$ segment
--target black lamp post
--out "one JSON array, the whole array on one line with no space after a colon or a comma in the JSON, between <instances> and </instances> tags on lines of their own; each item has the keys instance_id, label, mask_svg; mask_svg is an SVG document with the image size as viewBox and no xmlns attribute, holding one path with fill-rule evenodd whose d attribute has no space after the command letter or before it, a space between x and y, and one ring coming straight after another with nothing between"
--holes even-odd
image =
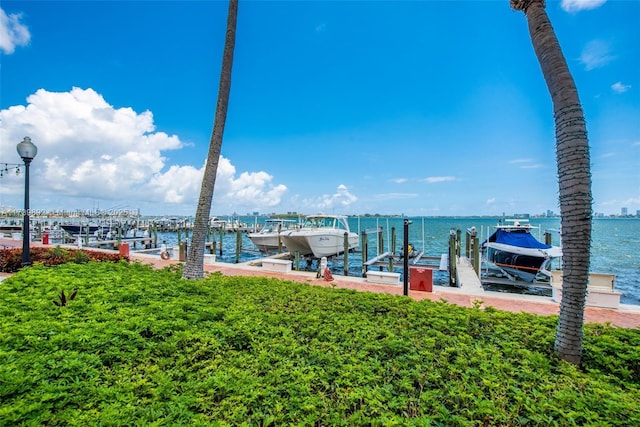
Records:
<instances>
[{"instance_id":1,"label":"black lamp post","mask_svg":"<svg viewBox=\"0 0 640 427\"><path fill-rule=\"evenodd\" d=\"M17 144L17 149L19 156L23 159L25 166L25 197L24 208L23 231L22 265L23 266L31 265L30 254L30 235L29 212L29 167L31 162L37 153L37 148L31 141L30 137L24 137L23 141Z\"/></svg>"},{"instance_id":2,"label":"black lamp post","mask_svg":"<svg viewBox=\"0 0 640 427\"><path fill-rule=\"evenodd\" d=\"M409 254L408 250L409 242L409 225L412 224L412 221L408 219L404 219L404 224L403 255L403 295L408 297L409 286L408 282L409 278L409 269L408 262Z\"/></svg>"}]
</instances>

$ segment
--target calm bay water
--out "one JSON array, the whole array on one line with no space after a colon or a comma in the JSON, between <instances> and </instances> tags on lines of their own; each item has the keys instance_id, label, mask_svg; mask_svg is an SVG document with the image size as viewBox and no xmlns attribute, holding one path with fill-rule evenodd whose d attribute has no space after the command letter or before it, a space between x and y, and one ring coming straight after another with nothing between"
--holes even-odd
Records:
<instances>
[{"instance_id":1,"label":"calm bay water","mask_svg":"<svg viewBox=\"0 0 640 427\"><path fill-rule=\"evenodd\" d=\"M640 305L640 218L602 218L593 220L591 260L591 271L595 273L616 274L615 284L616 290L622 293L621 303ZM419 251L423 251L425 256L438 257L448 252L448 241L451 228L462 230L463 245L465 241L464 234L468 228L476 227L480 241L484 240L493 230L498 218L448 217L415 217L409 219L409 241ZM349 222L351 230L362 236L362 231L383 227L382 237L384 244L384 252L389 250L393 227L396 233L396 251L400 250L403 241L404 219L397 217L388 218L358 217L350 217ZM558 230L560 226L560 218L532 218L529 223L534 226L539 226L539 231L532 231L539 241L544 241L543 234L545 230ZM228 233L223 236L222 257L218 252L218 261L235 263L236 234ZM261 254L250 250L255 248L247 236L243 233L242 240L243 250L238 258L240 262L261 258ZM354 253L349 256L349 275L360 277L362 273L362 253ZM372 232L369 236L369 259L378 254L378 235ZM170 246L177 244L177 233L160 233L159 242L163 240ZM434 285L447 285L447 274L442 272L435 272ZM335 261L330 266L334 274L343 274L344 268L342 261ZM240 221L249 224L265 222L263 217L239 217ZM559 233L552 233L552 243L556 245L560 244Z\"/></svg>"}]
</instances>

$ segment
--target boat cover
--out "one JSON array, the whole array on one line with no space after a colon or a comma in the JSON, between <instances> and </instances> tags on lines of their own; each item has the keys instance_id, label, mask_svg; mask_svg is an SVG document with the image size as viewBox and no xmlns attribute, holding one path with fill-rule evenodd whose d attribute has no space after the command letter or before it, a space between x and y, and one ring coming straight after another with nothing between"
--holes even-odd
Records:
<instances>
[{"instance_id":1,"label":"boat cover","mask_svg":"<svg viewBox=\"0 0 640 427\"><path fill-rule=\"evenodd\" d=\"M540 242L532 235L528 232L518 232L510 231L510 232L498 229L486 240L482 244L483 247L487 242L492 242L524 248L541 249L550 249L552 246Z\"/></svg>"}]
</instances>

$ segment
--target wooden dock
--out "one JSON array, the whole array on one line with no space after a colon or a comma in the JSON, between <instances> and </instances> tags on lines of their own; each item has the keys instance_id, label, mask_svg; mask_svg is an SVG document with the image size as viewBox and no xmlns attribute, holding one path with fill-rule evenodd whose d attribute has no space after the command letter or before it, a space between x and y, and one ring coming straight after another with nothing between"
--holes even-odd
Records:
<instances>
[{"instance_id":1,"label":"wooden dock","mask_svg":"<svg viewBox=\"0 0 640 427\"><path fill-rule=\"evenodd\" d=\"M458 284L457 288L460 288L465 294L474 295L481 295L485 293L481 281L476 272L470 260L465 257L458 257L456 261L456 283Z\"/></svg>"}]
</instances>

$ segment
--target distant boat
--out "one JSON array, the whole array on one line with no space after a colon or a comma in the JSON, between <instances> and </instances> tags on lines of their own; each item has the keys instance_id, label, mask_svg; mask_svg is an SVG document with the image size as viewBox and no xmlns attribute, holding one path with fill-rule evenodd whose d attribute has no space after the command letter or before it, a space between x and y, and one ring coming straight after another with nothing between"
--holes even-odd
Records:
<instances>
[{"instance_id":1,"label":"distant boat","mask_svg":"<svg viewBox=\"0 0 640 427\"><path fill-rule=\"evenodd\" d=\"M59 225L62 229L73 236L84 235L82 236L88 235L99 236L106 235L110 231L110 227L106 226L94 225Z\"/></svg>"},{"instance_id":2,"label":"distant boat","mask_svg":"<svg viewBox=\"0 0 640 427\"><path fill-rule=\"evenodd\" d=\"M239 219L227 219L227 220L216 218L218 217L212 217L209 222L210 227L216 231L234 232L241 231L247 231L249 227L246 223L240 222Z\"/></svg>"},{"instance_id":3,"label":"distant boat","mask_svg":"<svg viewBox=\"0 0 640 427\"><path fill-rule=\"evenodd\" d=\"M551 262L555 259L562 257L562 249L558 246L547 245L538 241L531 233L531 229L536 228L532 226L525 220L506 220L509 224L498 224L493 234L480 245L486 261L494 265L512 279L516 278L528 282L536 280L549 280L551 275L550 268Z\"/></svg>"},{"instance_id":4,"label":"distant boat","mask_svg":"<svg viewBox=\"0 0 640 427\"><path fill-rule=\"evenodd\" d=\"M347 250L350 251L359 246L359 235L350 231L346 216L319 214L307 216L303 224L299 229L288 231L281 233L281 238L288 251L293 254L297 252L303 256L312 256L316 258L327 257L342 254L345 250L345 233L347 236Z\"/></svg>"},{"instance_id":5,"label":"distant boat","mask_svg":"<svg viewBox=\"0 0 640 427\"><path fill-rule=\"evenodd\" d=\"M280 237L281 233L284 232L295 229L297 224L297 220L287 219L274 218L270 219L266 219L264 224L260 230L256 232L249 233L248 236L256 247L261 251L267 253L277 251L285 246L284 245Z\"/></svg>"},{"instance_id":6,"label":"distant boat","mask_svg":"<svg viewBox=\"0 0 640 427\"><path fill-rule=\"evenodd\" d=\"M92 241L109 240L114 240L119 239L123 240L130 239L136 239L149 237L149 231L134 227L128 229L125 227L114 225L98 225L94 224L86 225L73 225L67 224L65 225L60 225L61 228L72 236L76 238L80 237L84 238L88 238Z\"/></svg>"}]
</instances>

